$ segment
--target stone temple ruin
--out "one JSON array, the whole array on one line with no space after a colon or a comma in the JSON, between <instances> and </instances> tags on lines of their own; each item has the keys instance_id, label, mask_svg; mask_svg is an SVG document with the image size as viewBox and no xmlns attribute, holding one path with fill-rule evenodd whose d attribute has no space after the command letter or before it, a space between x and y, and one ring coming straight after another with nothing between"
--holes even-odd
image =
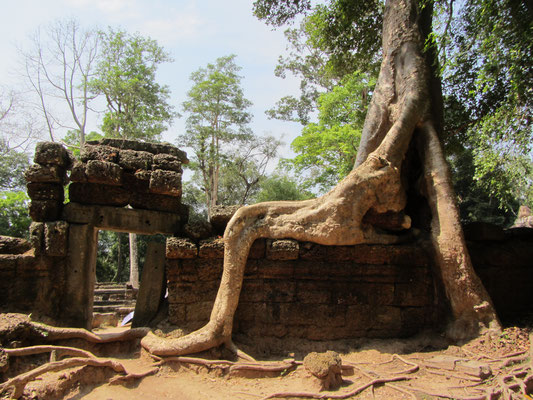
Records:
<instances>
[{"instance_id":1,"label":"stone temple ruin","mask_svg":"<svg viewBox=\"0 0 533 400\"><path fill-rule=\"evenodd\" d=\"M41 143L37 146L33 165L26 173L31 215L30 240L3 238L0 242L0 311L5 312L26 312L64 326L92 328L98 230L166 235L166 246L154 243L149 246L140 286L136 312L137 325L147 325L157 312L168 308L168 321L178 326L195 329L207 323L222 273L224 245L221 236L236 207L220 208L211 217L209 226L200 230L188 224L187 207L181 203L182 164L188 163L186 154L174 146L115 139L105 139L98 142L89 142L82 150L78 161L59 143ZM440 281L433 271L429 244L421 241L395 245L324 246L306 242L261 239L254 242L247 262L243 287L235 319L234 332L252 337L327 340L367 337L403 337L444 324L448 312ZM533 251L531 229L522 228L505 231L478 223L465 230L474 266L490 294L501 317L505 319L530 312ZM64 187L68 184L68 203L64 198ZM163 298L168 289L168 300Z\"/></svg>"}]
</instances>

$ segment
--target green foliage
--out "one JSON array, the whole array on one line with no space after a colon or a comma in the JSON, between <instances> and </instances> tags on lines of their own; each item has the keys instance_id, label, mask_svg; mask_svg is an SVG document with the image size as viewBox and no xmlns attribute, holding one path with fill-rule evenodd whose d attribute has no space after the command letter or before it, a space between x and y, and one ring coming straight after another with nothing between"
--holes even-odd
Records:
<instances>
[{"instance_id":1,"label":"green foliage","mask_svg":"<svg viewBox=\"0 0 533 400\"><path fill-rule=\"evenodd\" d=\"M25 190L26 183L24 177L24 172L29 166L29 156L25 153L10 149L4 139L0 138L0 190Z\"/></svg>"},{"instance_id":2,"label":"green foliage","mask_svg":"<svg viewBox=\"0 0 533 400\"><path fill-rule=\"evenodd\" d=\"M0 191L0 235L27 238L29 237L29 227L31 223L31 219L28 214L28 203L29 199L24 191Z\"/></svg>"},{"instance_id":3,"label":"green foliage","mask_svg":"<svg viewBox=\"0 0 533 400\"><path fill-rule=\"evenodd\" d=\"M102 129L106 136L113 137L159 140L161 133L166 130L175 115L172 106L168 103L169 95L169 87L157 83L155 77L157 68L161 63L171 61L170 56L154 40L140 36L139 34L131 35L122 30L115 31L109 27L108 32L100 32L102 44L101 58L98 64L96 75L90 82L93 93L105 95L108 109L104 117Z\"/></svg>"},{"instance_id":4,"label":"green foliage","mask_svg":"<svg viewBox=\"0 0 533 400\"><path fill-rule=\"evenodd\" d=\"M495 213L504 218L509 211L516 210L519 203L533 205L532 191L533 171L532 149L533 135L533 118L531 111L533 104L533 68L525 61L531 59L533 52L531 37L533 27L531 15L533 11L526 2L516 2L509 0L478 0L465 3L441 39L445 44L441 53L447 61L443 68L444 89L447 94L447 111L453 111L447 117L446 145L451 158L462 159L461 153L466 148L471 159L470 178L471 198L476 192L483 191L481 197L490 198L490 204L495 205L500 209L484 215L485 220L493 218ZM477 215L476 207L467 207L469 215ZM455 161L455 173L461 175L460 165Z\"/></svg>"},{"instance_id":5,"label":"green foliage","mask_svg":"<svg viewBox=\"0 0 533 400\"><path fill-rule=\"evenodd\" d=\"M208 209L217 204L222 165L229 160L230 150L236 148L253 136L248 125L251 119L251 114L246 110L253 104L244 97L241 82L242 77L238 73L241 68L235 64L235 55L231 55L219 58L213 64L209 63L206 68L201 68L191 74L192 87L187 94L187 99L183 104L183 109L188 115L186 123L186 134L180 135L178 139L180 145L192 148L193 154L190 166L196 173L196 177L200 179L201 189L205 195L205 203Z\"/></svg>"},{"instance_id":6,"label":"green foliage","mask_svg":"<svg viewBox=\"0 0 533 400\"><path fill-rule=\"evenodd\" d=\"M369 87L373 87L375 82L365 74L355 72L345 77L338 86L334 87L332 91L320 95L318 102L319 106L318 123L311 123L304 127L302 134L295 139L291 145L292 150L297 154L295 158L282 161L284 166L300 175L305 174L306 178L303 182L303 186L308 189L313 189L319 192L324 192L328 190L351 171L356 156L368 101L366 93Z\"/></svg>"},{"instance_id":7,"label":"green foliage","mask_svg":"<svg viewBox=\"0 0 533 400\"><path fill-rule=\"evenodd\" d=\"M280 26L290 21L297 15L310 9L312 3L308 0L256 0L253 4L253 10L255 15L260 19L264 19L268 23L275 26Z\"/></svg>"},{"instance_id":8,"label":"green foliage","mask_svg":"<svg viewBox=\"0 0 533 400\"><path fill-rule=\"evenodd\" d=\"M312 198L313 195L299 186L295 181L286 175L273 174L262 181L258 192L253 199L256 202L288 200L304 200Z\"/></svg>"}]
</instances>

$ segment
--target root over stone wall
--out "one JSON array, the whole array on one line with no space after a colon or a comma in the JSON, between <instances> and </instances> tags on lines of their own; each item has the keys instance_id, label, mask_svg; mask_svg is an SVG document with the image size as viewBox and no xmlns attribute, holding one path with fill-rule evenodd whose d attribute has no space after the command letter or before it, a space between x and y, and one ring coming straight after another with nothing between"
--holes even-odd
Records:
<instances>
[{"instance_id":1,"label":"root over stone wall","mask_svg":"<svg viewBox=\"0 0 533 400\"><path fill-rule=\"evenodd\" d=\"M423 245L380 246L376 245L338 246L322 246L310 243L301 243L291 240L257 240L253 245L246 267L245 278L235 319L235 333L265 337L291 337L315 340L330 340L360 337L398 337L407 336L436 325L439 320L438 296L430 266L429 257ZM192 329L200 327L208 320L222 271L223 243L220 238L201 241L198 247L187 239L170 238L167 242L167 273L169 296L169 314L171 322Z\"/></svg>"}]
</instances>

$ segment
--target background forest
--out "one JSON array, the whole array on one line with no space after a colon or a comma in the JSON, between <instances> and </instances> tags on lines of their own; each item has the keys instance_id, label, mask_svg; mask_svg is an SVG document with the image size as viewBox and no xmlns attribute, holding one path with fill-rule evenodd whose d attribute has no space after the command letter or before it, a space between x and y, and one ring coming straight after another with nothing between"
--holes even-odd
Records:
<instances>
[{"instance_id":1,"label":"background forest","mask_svg":"<svg viewBox=\"0 0 533 400\"><path fill-rule=\"evenodd\" d=\"M59 20L36 30L30 47L19 52L23 78L17 87L0 87L0 235L27 237L29 222L23 172L29 165L35 142L43 140L62 141L76 154L86 141L105 137L119 137L159 142L176 118L185 119L185 131L174 137L174 144L187 151L191 161L184 175L184 203L191 206L191 218L204 218L215 205L250 204L261 201L306 199L325 193L352 169L359 143L362 127L379 70L382 2L373 0L375 12L364 16L356 1L335 0L318 4L296 1L282 13L271 13L277 2L259 1L253 9L257 17L286 32L287 53L280 55L273 79L298 78L300 94L284 96L266 112L269 118L300 123L302 133L289 143L293 157L279 158L283 143L281 137L252 131L250 123L254 116L242 83L246 75L234 54L216 58L192 72L185 102L171 105L169 87L158 80L158 67L176 61L153 39L117 28L98 29L86 28L77 20ZM466 2L447 1L432 2L436 27L427 51L438 51L444 99L443 140L453 176L463 224L480 220L510 227L521 204L533 207L532 171L533 101L533 9L531 3L506 0L477 0ZM98 280L128 280L128 267L134 258L142 266L147 237L101 231L99 245ZM289 26L290 14L303 11L306 15ZM88 130L90 118L100 120L98 132Z\"/></svg>"}]
</instances>

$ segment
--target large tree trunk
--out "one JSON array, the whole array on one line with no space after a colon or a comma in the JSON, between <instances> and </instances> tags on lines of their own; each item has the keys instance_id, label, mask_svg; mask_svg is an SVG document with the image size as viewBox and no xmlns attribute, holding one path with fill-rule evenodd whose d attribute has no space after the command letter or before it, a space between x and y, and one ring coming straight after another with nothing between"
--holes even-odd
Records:
<instances>
[{"instance_id":1,"label":"large tree trunk","mask_svg":"<svg viewBox=\"0 0 533 400\"><path fill-rule=\"evenodd\" d=\"M317 199L295 202L268 202L240 208L230 221L224 234L225 244L224 268L220 286L208 324L197 331L178 339L171 339L163 342L151 335L143 338L142 345L153 353L160 355L184 354L199 351L225 343L231 345L233 318L237 306L249 249L257 238L290 238L327 245L353 245L363 243L393 243L399 240L398 236L383 232L376 223L368 222L383 220L383 214L395 216L399 228L409 229L412 219L403 213L409 200L407 193L408 185L413 186L415 181L409 166L413 164L407 155L410 146L420 153L418 164L424 173L418 180L431 212L431 236L436 262L451 306L453 321L448 332L452 337L471 336L486 328L499 328L499 322L489 297L480 282L472 267L465 244L450 179L450 175L435 128L440 122L440 116L436 110L440 105L431 100L435 93L430 69L423 53L424 38L420 30L420 17L417 0L388 0L385 10L383 36L383 60L378 81L364 126L362 141L354 170L327 194Z\"/></svg>"}]
</instances>

